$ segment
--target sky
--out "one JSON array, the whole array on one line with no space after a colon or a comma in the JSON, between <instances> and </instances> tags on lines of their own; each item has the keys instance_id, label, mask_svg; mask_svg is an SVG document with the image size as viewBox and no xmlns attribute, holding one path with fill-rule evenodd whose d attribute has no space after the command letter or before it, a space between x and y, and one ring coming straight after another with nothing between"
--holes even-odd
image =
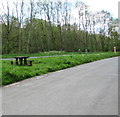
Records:
<instances>
[{"instance_id":1,"label":"sky","mask_svg":"<svg viewBox=\"0 0 120 117\"><path fill-rule=\"evenodd\" d=\"M120 0L81 0L83 1L88 5L89 5L91 10L94 11L99 11L104 9L105 10L109 11L113 16L113 17L117 18L118 16L118 3Z\"/></svg>"},{"instance_id":2,"label":"sky","mask_svg":"<svg viewBox=\"0 0 120 117\"><path fill-rule=\"evenodd\" d=\"M99 11L104 10L109 11L112 15L113 17L118 18L118 3L120 0L80 0L83 2L87 5L88 5L90 10L94 12L95 11ZM67 0L73 2L79 1L77 0Z\"/></svg>"},{"instance_id":3,"label":"sky","mask_svg":"<svg viewBox=\"0 0 120 117\"><path fill-rule=\"evenodd\" d=\"M90 10L94 12L95 11L105 10L109 11L112 15L113 17L118 18L118 3L120 0L80 0L83 1L85 3L87 4L85 5L88 5ZM77 0L67 0L70 2L75 2L79 0ZM5 0L0 0L0 3L4 2L2 3L4 3L7 1ZM8 0L10 5L11 2L12 3L13 0ZM26 1L28 0L24 0ZM56 0L52 0L54 1ZM0 6L1 8L1 4ZM1 15L1 11L0 13Z\"/></svg>"}]
</instances>

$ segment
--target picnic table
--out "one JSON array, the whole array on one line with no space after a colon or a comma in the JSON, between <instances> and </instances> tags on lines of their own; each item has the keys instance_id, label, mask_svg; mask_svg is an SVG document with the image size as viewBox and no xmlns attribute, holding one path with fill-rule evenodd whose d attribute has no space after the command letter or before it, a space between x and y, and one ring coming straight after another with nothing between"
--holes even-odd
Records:
<instances>
[{"instance_id":1,"label":"picnic table","mask_svg":"<svg viewBox=\"0 0 120 117\"><path fill-rule=\"evenodd\" d=\"M19 60L20 61L20 65L27 65L27 58L30 58L27 56L20 56L18 57L14 57L16 60L16 65L18 65L19 64ZM24 62L24 63L23 64L23 62Z\"/></svg>"},{"instance_id":2,"label":"picnic table","mask_svg":"<svg viewBox=\"0 0 120 117\"><path fill-rule=\"evenodd\" d=\"M22 65L20 66L24 65L27 65L32 66L32 61L35 61L33 60L26 60L30 57L28 56L18 56L13 58L15 58L15 64L18 65ZM14 61L11 61L11 65L13 65ZM28 63L29 63L29 64L28 65Z\"/></svg>"}]
</instances>

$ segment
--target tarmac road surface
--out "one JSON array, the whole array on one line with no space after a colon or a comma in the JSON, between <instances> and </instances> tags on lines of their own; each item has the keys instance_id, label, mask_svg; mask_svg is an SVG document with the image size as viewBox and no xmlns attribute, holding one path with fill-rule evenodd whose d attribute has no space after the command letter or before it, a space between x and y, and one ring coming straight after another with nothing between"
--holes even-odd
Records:
<instances>
[{"instance_id":1,"label":"tarmac road surface","mask_svg":"<svg viewBox=\"0 0 120 117\"><path fill-rule=\"evenodd\" d=\"M2 87L2 115L118 115L118 57L113 57L115 58L111 58L98 61L85 64L59 71L39 76L6 86Z\"/></svg>"}]
</instances>

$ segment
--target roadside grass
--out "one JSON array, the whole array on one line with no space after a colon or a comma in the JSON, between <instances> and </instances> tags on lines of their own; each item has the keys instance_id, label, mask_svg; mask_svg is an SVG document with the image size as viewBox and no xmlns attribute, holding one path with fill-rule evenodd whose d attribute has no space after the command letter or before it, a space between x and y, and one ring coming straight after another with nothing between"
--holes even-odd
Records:
<instances>
[{"instance_id":1,"label":"roadside grass","mask_svg":"<svg viewBox=\"0 0 120 117\"><path fill-rule=\"evenodd\" d=\"M16 56L28 56L33 57L42 56L46 56L59 55L66 55L77 54L81 54L81 52L72 52L58 51L50 51L48 52L42 52L38 53L26 54L5 54L1 55L3 59L4 58L12 58Z\"/></svg>"},{"instance_id":2,"label":"roadside grass","mask_svg":"<svg viewBox=\"0 0 120 117\"><path fill-rule=\"evenodd\" d=\"M52 72L63 69L71 67L82 64L87 63L94 61L99 60L116 56L120 56L120 52L115 53L111 52L106 52L104 53L99 53L83 54L76 54L68 56L59 56L53 57L41 58L37 58L31 59L35 61L33 61L33 66L24 66L10 65L10 61L8 60L2 60L2 84L5 85L6 85L23 80L29 78L36 76L37 76L51 72Z\"/></svg>"}]
</instances>

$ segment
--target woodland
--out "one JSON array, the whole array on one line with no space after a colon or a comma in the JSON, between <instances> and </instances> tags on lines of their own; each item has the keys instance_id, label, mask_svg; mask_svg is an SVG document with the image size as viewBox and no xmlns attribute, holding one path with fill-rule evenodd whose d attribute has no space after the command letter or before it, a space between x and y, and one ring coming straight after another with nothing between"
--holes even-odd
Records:
<instances>
[{"instance_id":1,"label":"woodland","mask_svg":"<svg viewBox=\"0 0 120 117\"><path fill-rule=\"evenodd\" d=\"M118 29L117 23L119 22L117 18L112 17L111 13L108 11L103 11L105 10L95 12L91 11L89 7L83 2L79 1L73 4L68 1L49 1L51 0L45 1L39 1L41 0L36 1L28 0L27 2L23 0L15 2L12 3L12 8L8 1L7 3L6 1L6 5L2 4L2 10L1 8L2 13L0 16L0 23L2 27L2 54L25 53L34 53L52 51L78 52L104 52L113 51L113 48L116 47L117 51L120 51L120 44L119 35L117 31Z\"/></svg>"}]
</instances>

